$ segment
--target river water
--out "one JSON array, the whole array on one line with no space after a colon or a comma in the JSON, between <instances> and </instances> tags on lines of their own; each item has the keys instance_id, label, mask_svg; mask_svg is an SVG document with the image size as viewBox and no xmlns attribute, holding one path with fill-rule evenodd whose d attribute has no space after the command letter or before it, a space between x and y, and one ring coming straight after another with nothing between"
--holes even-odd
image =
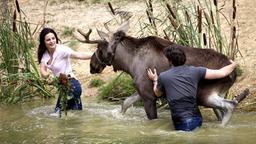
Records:
<instances>
[{"instance_id":1,"label":"river water","mask_svg":"<svg viewBox=\"0 0 256 144\"><path fill-rule=\"evenodd\" d=\"M253 144L256 140L256 113L245 113L235 112L230 123L225 127L220 127L213 113L210 109L203 109L202 112L204 120L202 127L192 132L188 132L174 131L170 118L170 112L167 110L158 110L159 118L156 120L147 120L143 107L133 107L129 109L125 115L120 114L120 105L114 105L107 103L99 102L84 97L83 102L84 111L69 111L67 116L63 115L60 119L48 116L54 110L54 103L49 101L28 103L20 105L0 106L0 144L56 144L62 143L69 144L89 144L93 143L106 144L131 144L147 144L151 143L168 144Z\"/></svg>"}]
</instances>

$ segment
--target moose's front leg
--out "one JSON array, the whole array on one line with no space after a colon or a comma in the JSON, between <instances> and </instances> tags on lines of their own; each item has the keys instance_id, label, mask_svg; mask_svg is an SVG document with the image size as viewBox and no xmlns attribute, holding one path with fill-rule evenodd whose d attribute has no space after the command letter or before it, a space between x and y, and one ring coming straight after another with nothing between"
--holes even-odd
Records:
<instances>
[{"instance_id":1,"label":"moose's front leg","mask_svg":"<svg viewBox=\"0 0 256 144\"><path fill-rule=\"evenodd\" d=\"M155 96L153 92L152 87L151 85L147 85L147 87L143 87L143 91L140 94L144 102L144 108L146 113L149 120L156 119L157 119L157 111L156 102L157 98Z\"/></svg>"},{"instance_id":2,"label":"moose's front leg","mask_svg":"<svg viewBox=\"0 0 256 144\"><path fill-rule=\"evenodd\" d=\"M157 111L156 104L156 100L144 100L144 108L146 113L149 120L156 119L157 117Z\"/></svg>"},{"instance_id":3,"label":"moose's front leg","mask_svg":"<svg viewBox=\"0 0 256 144\"><path fill-rule=\"evenodd\" d=\"M157 99L155 95L154 95L152 83L148 78L147 74L145 72L144 75L140 75L142 76L136 79L136 77L134 81L137 91L141 97L144 103L144 108L147 115L148 119L152 120L157 118L157 114L156 101Z\"/></svg>"}]
</instances>

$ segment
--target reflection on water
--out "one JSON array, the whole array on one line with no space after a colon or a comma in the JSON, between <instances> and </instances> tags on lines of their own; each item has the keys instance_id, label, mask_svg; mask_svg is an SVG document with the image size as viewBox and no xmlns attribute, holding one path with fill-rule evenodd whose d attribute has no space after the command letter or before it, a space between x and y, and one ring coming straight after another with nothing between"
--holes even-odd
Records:
<instances>
[{"instance_id":1,"label":"reflection on water","mask_svg":"<svg viewBox=\"0 0 256 144\"><path fill-rule=\"evenodd\" d=\"M203 127L192 132L180 132L174 131L170 119L169 111L159 111L159 119L150 121L146 117L143 108L138 108L134 107L128 110L125 115L120 114L120 106L103 103L98 103L88 99L83 99L84 103L84 111L69 111L67 116L63 116L62 118L53 118L48 115L53 111L54 105L48 102L40 103L27 103L22 105L4 106L0 107L0 137L1 143L43 143L41 144L50 143L66 143L70 144L83 143L137 143L144 144L142 143L179 144L245 144L255 143L256 127L256 117L255 113L241 113L235 112L231 121L227 127L220 127L217 122L213 113L205 109L202 111L204 119Z\"/></svg>"}]
</instances>

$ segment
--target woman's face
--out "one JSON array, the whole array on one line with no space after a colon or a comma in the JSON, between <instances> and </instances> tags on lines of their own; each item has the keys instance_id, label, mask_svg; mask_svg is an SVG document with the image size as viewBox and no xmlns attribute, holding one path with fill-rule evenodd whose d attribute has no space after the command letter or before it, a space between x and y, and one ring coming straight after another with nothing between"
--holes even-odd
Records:
<instances>
[{"instance_id":1,"label":"woman's face","mask_svg":"<svg viewBox=\"0 0 256 144\"><path fill-rule=\"evenodd\" d=\"M45 45L49 51L54 50L55 50L56 46L56 38L54 34L52 33L47 33L49 34L45 35L45 40L44 38Z\"/></svg>"}]
</instances>

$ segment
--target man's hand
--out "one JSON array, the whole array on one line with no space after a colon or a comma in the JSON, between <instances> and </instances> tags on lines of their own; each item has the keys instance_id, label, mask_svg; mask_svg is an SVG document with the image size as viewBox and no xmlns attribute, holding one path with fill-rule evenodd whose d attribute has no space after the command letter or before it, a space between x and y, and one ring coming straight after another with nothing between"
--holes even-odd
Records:
<instances>
[{"instance_id":1,"label":"man's hand","mask_svg":"<svg viewBox=\"0 0 256 144\"><path fill-rule=\"evenodd\" d=\"M229 60L231 63L232 64L236 67L237 63L232 60Z\"/></svg>"},{"instance_id":2,"label":"man's hand","mask_svg":"<svg viewBox=\"0 0 256 144\"><path fill-rule=\"evenodd\" d=\"M155 67L153 72L150 68L148 69L147 70L148 76L150 80L154 81L154 82L158 80L158 77Z\"/></svg>"},{"instance_id":3,"label":"man's hand","mask_svg":"<svg viewBox=\"0 0 256 144\"><path fill-rule=\"evenodd\" d=\"M162 93L157 87L158 81L157 83L158 77L155 67L153 71L149 68L148 70L147 68L147 71L149 79L153 81L153 90L156 96L158 97L162 95Z\"/></svg>"}]
</instances>

